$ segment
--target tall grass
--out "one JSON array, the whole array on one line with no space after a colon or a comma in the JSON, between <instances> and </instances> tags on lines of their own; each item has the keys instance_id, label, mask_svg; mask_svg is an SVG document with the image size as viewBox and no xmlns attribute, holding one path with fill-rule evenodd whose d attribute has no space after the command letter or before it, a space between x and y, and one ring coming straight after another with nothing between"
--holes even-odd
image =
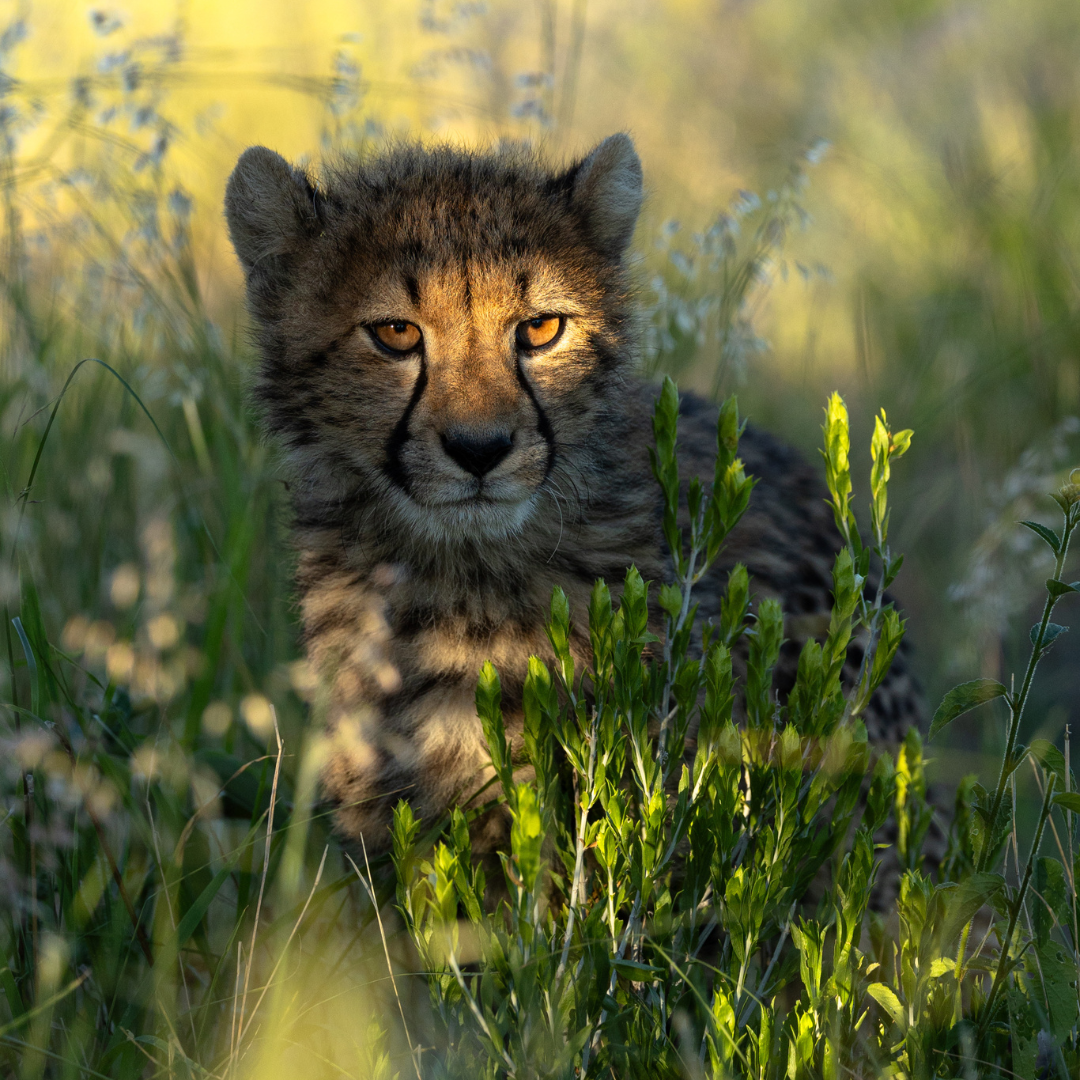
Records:
<instances>
[{"instance_id":1,"label":"tall grass","mask_svg":"<svg viewBox=\"0 0 1080 1080\"><path fill-rule=\"evenodd\" d=\"M335 848L313 786L322 746L308 720L313 686L296 648L282 478L245 404L243 384L251 359L236 296L209 291L178 148L198 144L199 130L182 122L168 88L183 84L183 36L103 45L102 62L48 98L28 83L6 81L22 43L17 19L0 32L0 184L4 217L0 304L0 416L5 503L0 513L0 603L4 604L0 878L0 1059L6 1074L24 1076L258 1075L405 1076L436 1068L446 1037L423 980L388 976L415 968L416 957L388 907L377 923L370 893L385 901L394 887L387 866L348 866ZM1072 385L1074 310L1068 247L1076 207L1069 113L1055 113L1061 57L1030 55L1029 69L1051 80L1047 106L1033 111L1038 183L1020 200L989 181L973 148L957 158L956 191L920 227L957 230L975 253L964 265L896 281L887 262L857 261L867 374L853 400L879 399L920 431L894 487L901 543L915 558L908 600L923 617L914 637L955 668L1008 682L1009 626L1021 623L1029 577L1008 578L1031 555L1002 521L1041 515L1033 494L1054 488L1076 456ZM773 198L744 193L696 227L646 229L642 277L651 323L651 363L714 391L738 384L752 411L795 439L815 425L820 374L783 375L791 394L771 393L773 365L791 353L771 313L793 297L787 279L818 296L838 268L813 247L826 225L798 232L815 192L838 184L851 160L841 144L804 185L806 130L785 149ZM569 22L549 3L542 63L525 79L492 73L491 108L515 107L518 123L569 124L590 84L584 5L573 4ZM333 149L377 136L383 128L353 44L345 41L326 76L289 82L318 105L309 145ZM1071 819L1048 818L1065 876L1034 860L1010 937L1041 927L1068 944L1062 897L1072 896ZM1076 681L1066 636L1044 662L1026 705L1023 739L1059 736ZM960 578L959 597L1000 603L964 628L943 595ZM982 532L985 478L999 476L979 559L965 577L965 538ZM1009 883L1020 887L1032 826L1010 834ZM952 863L967 873L976 855L958 840ZM917 28L942 10L929 5L903 25ZM1032 1062L1041 1021L1022 1034ZM1043 752L1060 790L1073 781ZM961 813L977 816L970 781ZM1052 915L1024 898L1051 896Z\"/></svg>"}]
</instances>

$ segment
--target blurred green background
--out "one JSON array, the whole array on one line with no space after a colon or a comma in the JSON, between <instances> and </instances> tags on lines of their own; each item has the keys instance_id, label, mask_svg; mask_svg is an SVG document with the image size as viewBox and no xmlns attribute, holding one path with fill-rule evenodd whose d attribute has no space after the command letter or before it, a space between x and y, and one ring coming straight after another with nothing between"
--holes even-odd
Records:
<instances>
[{"instance_id":1,"label":"blurred green background","mask_svg":"<svg viewBox=\"0 0 1080 1080\"><path fill-rule=\"evenodd\" d=\"M1080 461L1080 64L1080 6L1058 0L880 0L573 0L525 2L133 2L114 9L5 0L0 6L0 180L4 215L0 305L0 408L6 505L0 513L0 603L17 608L19 563L38 585L48 632L92 671L120 681L178 735L264 744L268 699L297 731L309 682L297 656L279 470L244 404L242 386L251 360L239 279L220 214L224 180L241 149L259 141L305 161L401 133L473 143L523 137L567 158L616 129L633 133L645 166L649 202L635 241L642 298L650 317L648 365L706 393L738 391L745 413L814 455L826 393L839 388L853 415L855 458L868 474L871 414L883 405L895 427L914 427L913 449L895 471L893 538L908 560L896 589L909 617L914 661L932 706L950 683L982 674L1006 679L1018 661L1047 564L1017 519L1053 520L1045 495ZM1025 733L1058 739L1078 705L1076 635L1048 657ZM998 745L1001 726L986 709L956 726L940 774L958 778ZM83 367L59 410L28 495L22 499L55 398L76 361L90 355L110 363L146 404L172 449L168 451L135 400L96 364Z\"/></svg>"}]
</instances>

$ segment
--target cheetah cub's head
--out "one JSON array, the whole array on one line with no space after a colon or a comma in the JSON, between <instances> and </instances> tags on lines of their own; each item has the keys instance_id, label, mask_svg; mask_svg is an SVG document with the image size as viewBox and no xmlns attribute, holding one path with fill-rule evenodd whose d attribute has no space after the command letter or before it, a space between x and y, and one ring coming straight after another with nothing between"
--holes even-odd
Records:
<instances>
[{"instance_id":1,"label":"cheetah cub's head","mask_svg":"<svg viewBox=\"0 0 1080 1080\"><path fill-rule=\"evenodd\" d=\"M316 498L365 500L392 530L427 543L501 538L559 510L554 501L586 486L615 429L623 371L633 362L633 328L623 261L642 201L641 167L630 138L619 133L566 170L552 171L521 147L485 153L405 145L329 168L319 183L265 147L245 151L227 184L226 211L232 240L243 267L263 358L256 388L271 430L288 445L300 477Z\"/></svg>"}]
</instances>

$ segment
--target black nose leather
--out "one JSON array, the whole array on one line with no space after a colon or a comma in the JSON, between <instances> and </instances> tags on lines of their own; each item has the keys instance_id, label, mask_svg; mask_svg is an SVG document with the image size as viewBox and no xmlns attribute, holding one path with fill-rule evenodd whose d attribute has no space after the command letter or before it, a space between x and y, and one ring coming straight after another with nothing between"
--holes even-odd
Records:
<instances>
[{"instance_id":1,"label":"black nose leather","mask_svg":"<svg viewBox=\"0 0 1080 1080\"><path fill-rule=\"evenodd\" d=\"M483 435L461 432L441 435L441 439L444 450L451 458L465 470L475 476L482 477L496 467L509 453L513 444L512 436L507 434Z\"/></svg>"}]
</instances>

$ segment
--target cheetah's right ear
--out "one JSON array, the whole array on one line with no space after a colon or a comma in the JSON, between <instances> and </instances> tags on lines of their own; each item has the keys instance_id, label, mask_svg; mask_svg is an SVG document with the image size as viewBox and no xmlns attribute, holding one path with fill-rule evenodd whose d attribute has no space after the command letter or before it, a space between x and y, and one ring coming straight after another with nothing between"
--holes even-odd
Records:
<instances>
[{"instance_id":1,"label":"cheetah's right ear","mask_svg":"<svg viewBox=\"0 0 1080 1080\"><path fill-rule=\"evenodd\" d=\"M605 255L616 259L622 256L632 237L643 199L641 163L631 139L626 133L618 133L605 139L582 161L571 169L567 177L572 182L570 200L582 215L595 243Z\"/></svg>"},{"instance_id":2,"label":"cheetah's right ear","mask_svg":"<svg viewBox=\"0 0 1080 1080\"><path fill-rule=\"evenodd\" d=\"M281 257L288 257L321 228L315 188L302 169L291 167L283 157L265 147L253 146L242 154L228 181L225 197L225 209L231 240L249 281L264 271L272 277L281 272Z\"/></svg>"}]
</instances>

